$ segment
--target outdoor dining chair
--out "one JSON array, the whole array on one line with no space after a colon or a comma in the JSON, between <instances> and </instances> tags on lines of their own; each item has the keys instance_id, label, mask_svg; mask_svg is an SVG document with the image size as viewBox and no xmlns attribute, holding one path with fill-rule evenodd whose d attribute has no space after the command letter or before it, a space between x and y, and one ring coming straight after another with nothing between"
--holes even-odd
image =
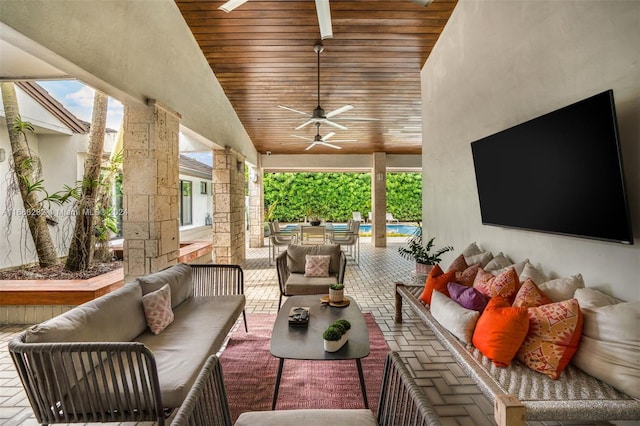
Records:
<instances>
[{"instance_id":1,"label":"outdoor dining chair","mask_svg":"<svg viewBox=\"0 0 640 426\"><path fill-rule=\"evenodd\" d=\"M295 244L297 241L297 234L292 232L285 232L280 230L278 222L274 221L268 223L269 229L269 264L272 265L275 260L277 253L279 253L280 247L287 246L290 244Z\"/></svg>"},{"instance_id":2,"label":"outdoor dining chair","mask_svg":"<svg viewBox=\"0 0 640 426\"><path fill-rule=\"evenodd\" d=\"M341 246L347 246L347 252L348 256L352 257L357 265L359 265L359 255L360 251L359 242L359 234L360 222L351 220L346 232L338 232L334 231L334 233L330 235L330 239L333 244L338 244Z\"/></svg>"}]
</instances>

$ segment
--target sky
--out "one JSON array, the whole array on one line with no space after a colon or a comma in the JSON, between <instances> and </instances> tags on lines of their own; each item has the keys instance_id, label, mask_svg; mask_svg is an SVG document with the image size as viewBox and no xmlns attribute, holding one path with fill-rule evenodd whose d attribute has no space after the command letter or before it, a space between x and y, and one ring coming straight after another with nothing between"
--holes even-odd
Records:
<instances>
[{"instance_id":1,"label":"sky","mask_svg":"<svg viewBox=\"0 0 640 426\"><path fill-rule=\"evenodd\" d=\"M84 121L91 122L94 95L95 90L89 87L76 80L60 80L56 81L38 81L37 83L45 89L54 98L77 117ZM119 129L123 116L123 105L118 101L109 96L107 115L107 127L117 131Z\"/></svg>"},{"instance_id":2,"label":"sky","mask_svg":"<svg viewBox=\"0 0 640 426\"><path fill-rule=\"evenodd\" d=\"M80 119L87 122L91 122L94 96L94 89L76 80L37 81L37 83L41 86L55 99L60 102L63 106ZM123 105L118 101L109 96L107 115L107 127L117 131L120 127L123 117ZM207 152L183 153L182 154L208 165L212 167L212 156L210 151Z\"/></svg>"}]
</instances>

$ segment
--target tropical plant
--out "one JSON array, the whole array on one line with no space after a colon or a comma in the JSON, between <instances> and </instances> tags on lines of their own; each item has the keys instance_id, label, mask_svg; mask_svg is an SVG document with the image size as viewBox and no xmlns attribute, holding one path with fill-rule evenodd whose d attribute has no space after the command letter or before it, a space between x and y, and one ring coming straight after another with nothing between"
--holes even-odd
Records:
<instances>
[{"instance_id":1,"label":"tropical plant","mask_svg":"<svg viewBox=\"0 0 640 426\"><path fill-rule=\"evenodd\" d=\"M398 251L402 257L409 260L413 260L417 263L428 265L434 265L440 262L442 254L453 250L453 247L447 246L439 249L432 253L431 250L433 249L435 237L430 238L426 245L423 245L423 234L422 227L419 223L418 226L411 237L409 239L407 243L408 247L399 247Z\"/></svg>"},{"instance_id":2,"label":"tropical plant","mask_svg":"<svg viewBox=\"0 0 640 426\"><path fill-rule=\"evenodd\" d=\"M88 269L93 259L95 248L95 236L96 210L99 193L99 187L107 112L108 96L96 89L95 93L89 139L89 146L84 165L84 173L81 198L78 202L74 233L72 237L65 268L71 271L80 271Z\"/></svg>"},{"instance_id":3,"label":"tropical plant","mask_svg":"<svg viewBox=\"0 0 640 426\"><path fill-rule=\"evenodd\" d=\"M30 150L26 132L34 132L34 127L29 123L22 120L20 116L14 83L4 81L0 86L12 153L12 168L17 179L16 183L22 198L26 219L34 244L40 266L46 267L60 263L56 248L48 228L47 219L47 211L42 200L38 200L37 193L43 190L39 157ZM7 200L12 199L8 195Z\"/></svg>"}]
</instances>

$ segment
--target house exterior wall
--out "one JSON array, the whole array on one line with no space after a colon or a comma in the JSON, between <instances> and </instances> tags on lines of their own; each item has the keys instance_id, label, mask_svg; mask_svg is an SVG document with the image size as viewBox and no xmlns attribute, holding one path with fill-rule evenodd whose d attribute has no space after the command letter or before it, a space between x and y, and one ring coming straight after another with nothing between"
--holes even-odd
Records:
<instances>
[{"instance_id":1,"label":"house exterior wall","mask_svg":"<svg viewBox=\"0 0 640 426\"><path fill-rule=\"evenodd\" d=\"M553 277L583 273L585 284L626 300L639 300L640 254L640 65L640 3L636 1L482 1L461 0L422 71L423 139L423 218L427 233L440 245L453 245L458 253L474 240L495 253L502 251L517 261L527 258ZM470 142L611 88L614 90L635 244L631 246L585 239L502 228L482 225L477 194ZM527 203L526 188L522 194L505 194L505 202ZM450 253L442 258L447 265L456 254Z\"/></svg>"},{"instance_id":2,"label":"house exterior wall","mask_svg":"<svg viewBox=\"0 0 640 426\"><path fill-rule=\"evenodd\" d=\"M206 215L212 216L213 207L212 180L199 177L180 174L178 179L192 182L192 214L193 224L186 226L181 226L180 229L181 229L205 226ZM206 182L207 186L207 194L201 194L200 187L200 182Z\"/></svg>"}]
</instances>

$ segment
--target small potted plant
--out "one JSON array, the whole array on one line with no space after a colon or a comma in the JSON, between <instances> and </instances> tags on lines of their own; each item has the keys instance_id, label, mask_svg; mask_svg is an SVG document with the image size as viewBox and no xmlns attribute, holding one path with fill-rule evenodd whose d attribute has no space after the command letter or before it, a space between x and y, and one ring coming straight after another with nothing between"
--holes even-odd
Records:
<instances>
[{"instance_id":1,"label":"small potted plant","mask_svg":"<svg viewBox=\"0 0 640 426\"><path fill-rule=\"evenodd\" d=\"M433 266L440 262L442 254L453 250L452 246L446 246L437 250L432 253L435 237L433 237L423 246L423 238L422 227L420 225L408 241L408 247L400 247L398 250L401 256L409 260L414 260L416 264L416 273L425 275L429 273Z\"/></svg>"},{"instance_id":2,"label":"small potted plant","mask_svg":"<svg viewBox=\"0 0 640 426\"><path fill-rule=\"evenodd\" d=\"M348 340L348 335L347 331L351 327L349 322L345 320L338 320L333 323L323 332L324 350L328 352L335 352L339 350Z\"/></svg>"},{"instance_id":3,"label":"small potted plant","mask_svg":"<svg viewBox=\"0 0 640 426\"><path fill-rule=\"evenodd\" d=\"M344 299L344 284L340 283L334 283L336 284L331 284L329 288L329 301L332 303L342 303Z\"/></svg>"}]
</instances>

